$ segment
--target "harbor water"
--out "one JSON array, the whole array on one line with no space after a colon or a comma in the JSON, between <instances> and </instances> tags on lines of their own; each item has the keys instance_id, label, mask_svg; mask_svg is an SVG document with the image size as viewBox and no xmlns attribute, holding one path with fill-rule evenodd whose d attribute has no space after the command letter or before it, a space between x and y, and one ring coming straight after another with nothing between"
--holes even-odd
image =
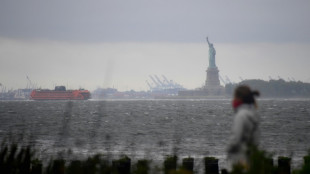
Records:
<instances>
[{"instance_id":1,"label":"harbor water","mask_svg":"<svg viewBox=\"0 0 310 174\"><path fill-rule=\"evenodd\" d=\"M193 157L199 160L206 156L213 156L220 159L220 167L226 167L226 151L231 132L233 113L230 100L141 100L73 101L0 101L0 141L13 140L23 144L32 144L36 149L36 155L43 160L60 155L66 156L67 152L70 148L70 157L82 158L92 154L100 153L116 157L124 154L134 159L145 158L160 161L167 155L176 154L180 157ZM261 118L260 127L260 147L269 152L275 157L284 156L292 157L294 166L302 165L302 158L310 147L310 100L258 100L259 106L258 112Z\"/></svg>"}]
</instances>

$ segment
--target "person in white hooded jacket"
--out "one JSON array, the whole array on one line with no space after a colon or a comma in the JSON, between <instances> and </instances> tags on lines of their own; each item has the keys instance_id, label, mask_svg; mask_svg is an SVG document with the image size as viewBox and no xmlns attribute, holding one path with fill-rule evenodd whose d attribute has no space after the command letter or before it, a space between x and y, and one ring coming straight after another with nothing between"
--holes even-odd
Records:
<instances>
[{"instance_id":1,"label":"person in white hooded jacket","mask_svg":"<svg viewBox=\"0 0 310 174\"><path fill-rule=\"evenodd\" d=\"M255 99L256 96L260 96L258 91L252 91L248 86L242 85L244 86L239 86L235 89L233 102L232 103L235 113L233 124L232 132L232 136L229 144L228 151L228 157L233 165L239 164L244 166L248 166L249 156L251 152L251 148L258 145L259 135L259 117L256 111L257 105Z\"/></svg>"}]
</instances>

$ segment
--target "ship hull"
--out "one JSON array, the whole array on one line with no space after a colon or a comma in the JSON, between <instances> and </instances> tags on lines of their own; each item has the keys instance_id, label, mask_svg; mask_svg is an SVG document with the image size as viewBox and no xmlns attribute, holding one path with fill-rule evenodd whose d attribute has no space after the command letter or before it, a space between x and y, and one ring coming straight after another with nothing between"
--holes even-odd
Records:
<instances>
[{"instance_id":1,"label":"ship hull","mask_svg":"<svg viewBox=\"0 0 310 174\"><path fill-rule=\"evenodd\" d=\"M88 100L90 97L90 92L87 90L72 90L64 91L46 90L33 90L30 96L32 100Z\"/></svg>"}]
</instances>

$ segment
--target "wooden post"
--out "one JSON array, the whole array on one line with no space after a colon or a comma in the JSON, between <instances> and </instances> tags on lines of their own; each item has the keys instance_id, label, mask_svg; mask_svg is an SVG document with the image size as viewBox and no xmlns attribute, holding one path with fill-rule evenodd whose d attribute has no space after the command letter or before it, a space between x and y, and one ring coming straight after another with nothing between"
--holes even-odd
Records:
<instances>
[{"instance_id":1,"label":"wooden post","mask_svg":"<svg viewBox=\"0 0 310 174\"><path fill-rule=\"evenodd\" d=\"M205 174L219 174L219 172L218 159L217 159L213 157L206 157L204 158L205 166Z\"/></svg>"},{"instance_id":2,"label":"wooden post","mask_svg":"<svg viewBox=\"0 0 310 174\"><path fill-rule=\"evenodd\" d=\"M54 160L53 163L51 174L52 173L64 174L65 172L65 160L61 159L57 160Z\"/></svg>"},{"instance_id":3,"label":"wooden post","mask_svg":"<svg viewBox=\"0 0 310 174\"><path fill-rule=\"evenodd\" d=\"M33 165L31 172L31 174L42 174L42 164L40 163L36 163L38 164Z\"/></svg>"},{"instance_id":4,"label":"wooden post","mask_svg":"<svg viewBox=\"0 0 310 174\"><path fill-rule=\"evenodd\" d=\"M222 169L221 172L221 174L228 174L228 171L226 169Z\"/></svg>"},{"instance_id":5,"label":"wooden post","mask_svg":"<svg viewBox=\"0 0 310 174\"><path fill-rule=\"evenodd\" d=\"M131 170L131 159L126 156L122 158L121 159L112 161L112 166L113 170L112 171L113 174L130 174Z\"/></svg>"},{"instance_id":6,"label":"wooden post","mask_svg":"<svg viewBox=\"0 0 310 174\"><path fill-rule=\"evenodd\" d=\"M283 157L282 156L278 157L278 174L291 174L291 168L290 163L291 165L291 159L287 157Z\"/></svg>"},{"instance_id":7,"label":"wooden post","mask_svg":"<svg viewBox=\"0 0 310 174\"><path fill-rule=\"evenodd\" d=\"M83 171L82 162L79 160L73 160L73 162L72 160L67 168L66 173L69 174L81 174L85 171Z\"/></svg>"},{"instance_id":8,"label":"wooden post","mask_svg":"<svg viewBox=\"0 0 310 174\"><path fill-rule=\"evenodd\" d=\"M147 160L138 160L138 162L136 164L134 169L133 170L133 174L148 174L149 172L149 161Z\"/></svg>"},{"instance_id":9,"label":"wooden post","mask_svg":"<svg viewBox=\"0 0 310 174\"><path fill-rule=\"evenodd\" d=\"M194 167L194 158L188 157L189 158L184 158L182 161L182 169L188 171L188 172L193 173L194 169L193 171Z\"/></svg>"},{"instance_id":10,"label":"wooden post","mask_svg":"<svg viewBox=\"0 0 310 174\"><path fill-rule=\"evenodd\" d=\"M172 171L176 171L177 165L177 156L170 156L166 157L166 158L164 162L164 173L167 174L168 174Z\"/></svg>"}]
</instances>

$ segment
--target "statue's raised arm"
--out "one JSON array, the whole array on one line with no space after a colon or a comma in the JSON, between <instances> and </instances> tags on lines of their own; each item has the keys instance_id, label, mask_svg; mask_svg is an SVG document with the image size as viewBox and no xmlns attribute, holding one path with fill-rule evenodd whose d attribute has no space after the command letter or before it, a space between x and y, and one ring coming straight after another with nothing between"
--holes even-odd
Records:
<instances>
[{"instance_id":1,"label":"statue's raised arm","mask_svg":"<svg viewBox=\"0 0 310 174\"><path fill-rule=\"evenodd\" d=\"M215 58L216 52L212 43L209 42L208 37L206 37L207 42L209 46L209 67L211 68L215 68L216 66L215 62Z\"/></svg>"},{"instance_id":2,"label":"statue's raised arm","mask_svg":"<svg viewBox=\"0 0 310 174\"><path fill-rule=\"evenodd\" d=\"M207 42L210 47L210 43L207 36L206 38Z\"/></svg>"}]
</instances>

